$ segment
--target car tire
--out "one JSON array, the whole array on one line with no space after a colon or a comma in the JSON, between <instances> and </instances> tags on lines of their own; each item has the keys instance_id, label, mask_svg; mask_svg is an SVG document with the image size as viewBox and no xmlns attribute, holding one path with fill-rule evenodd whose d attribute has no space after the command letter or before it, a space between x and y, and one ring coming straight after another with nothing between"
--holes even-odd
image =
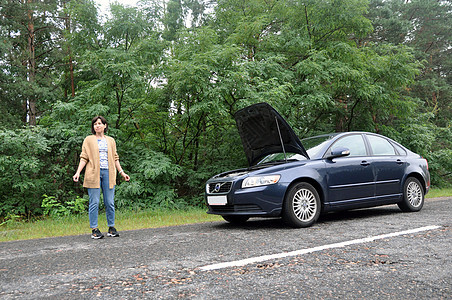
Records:
<instances>
[{"instance_id":1,"label":"car tire","mask_svg":"<svg viewBox=\"0 0 452 300\"><path fill-rule=\"evenodd\" d=\"M318 220L321 210L321 204L319 195L316 189L311 184L302 182L303 183L298 183L291 187L286 195L283 205L282 220L291 227L299 228L312 226Z\"/></svg>"},{"instance_id":2,"label":"car tire","mask_svg":"<svg viewBox=\"0 0 452 300\"><path fill-rule=\"evenodd\" d=\"M224 220L232 224L241 225L239 224L243 224L250 218L247 216L222 216Z\"/></svg>"},{"instance_id":3,"label":"car tire","mask_svg":"<svg viewBox=\"0 0 452 300\"><path fill-rule=\"evenodd\" d=\"M403 192L403 200L397 204L401 210L405 212L416 212L421 210L423 206L424 202L424 191L422 186L419 180L413 177L409 177L406 181L404 185Z\"/></svg>"}]
</instances>

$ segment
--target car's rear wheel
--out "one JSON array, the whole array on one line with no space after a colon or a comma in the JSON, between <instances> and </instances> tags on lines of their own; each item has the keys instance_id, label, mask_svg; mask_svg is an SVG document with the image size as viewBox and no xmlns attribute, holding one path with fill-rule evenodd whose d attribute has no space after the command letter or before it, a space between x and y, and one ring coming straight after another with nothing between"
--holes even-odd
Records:
<instances>
[{"instance_id":1,"label":"car's rear wheel","mask_svg":"<svg viewBox=\"0 0 452 300\"><path fill-rule=\"evenodd\" d=\"M419 211L422 209L424 202L424 191L422 186L419 180L413 177L409 177L406 181L404 185L403 194L403 200L397 204L401 210L405 212L414 212Z\"/></svg>"},{"instance_id":2,"label":"car's rear wheel","mask_svg":"<svg viewBox=\"0 0 452 300\"><path fill-rule=\"evenodd\" d=\"M223 219L232 224L242 224L246 222L249 218L248 216L223 216L222 215Z\"/></svg>"},{"instance_id":3,"label":"car's rear wheel","mask_svg":"<svg viewBox=\"0 0 452 300\"><path fill-rule=\"evenodd\" d=\"M283 206L282 218L284 222L293 227L301 228L302 227L308 227L314 224L317 220L321 211L321 204L319 195L316 189L311 185L307 183L298 183L291 187L286 196Z\"/></svg>"}]
</instances>

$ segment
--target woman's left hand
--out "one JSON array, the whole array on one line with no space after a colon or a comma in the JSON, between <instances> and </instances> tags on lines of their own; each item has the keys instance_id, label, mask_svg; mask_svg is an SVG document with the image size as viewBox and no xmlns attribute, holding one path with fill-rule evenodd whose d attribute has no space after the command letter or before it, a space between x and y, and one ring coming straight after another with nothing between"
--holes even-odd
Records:
<instances>
[{"instance_id":1,"label":"woman's left hand","mask_svg":"<svg viewBox=\"0 0 452 300\"><path fill-rule=\"evenodd\" d=\"M130 176L124 172L121 173L121 174L125 181L128 181L126 182L130 181Z\"/></svg>"}]
</instances>

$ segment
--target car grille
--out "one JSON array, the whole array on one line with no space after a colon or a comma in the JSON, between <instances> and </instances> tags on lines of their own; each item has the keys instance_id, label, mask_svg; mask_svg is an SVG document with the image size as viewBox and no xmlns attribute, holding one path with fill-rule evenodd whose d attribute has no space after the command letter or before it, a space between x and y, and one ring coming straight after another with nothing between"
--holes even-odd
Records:
<instances>
[{"instance_id":1,"label":"car grille","mask_svg":"<svg viewBox=\"0 0 452 300\"><path fill-rule=\"evenodd\" d=\"M262 210L259 206L255 205L229 205L225 206L213 205L209 207L211 211L217 213L222 213L243 212L262 212Z\"/></svg>"},{"instance_id":2,"label":"car grille","mask_svg":"<svg viewBox=\"0 0 452 300\"><path fill-rule=\"evenodd\" d=\"M231 190L232 184L232 182L216 182L212 183L209 183L207 186L207 193L212 194L216 194L227 193Z\"/></svg>"}]
</instances>

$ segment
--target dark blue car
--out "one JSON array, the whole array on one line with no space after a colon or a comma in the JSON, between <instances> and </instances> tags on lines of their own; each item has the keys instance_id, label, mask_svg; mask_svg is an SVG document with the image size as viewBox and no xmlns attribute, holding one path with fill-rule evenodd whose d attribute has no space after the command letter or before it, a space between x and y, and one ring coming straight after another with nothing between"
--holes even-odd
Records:
<instances>
[{"instance_id":1,"label":"dark blue car","mask_svg":"<svg viewBox=\"0 0 452 300\"><path fill-rule=\"evenodd\" d=\"M207 181L205 197L209 208L208 213L220 215L227 221L233 223L243 223L251 217L282 217L287 224L294 227L307 227L315 223L321 212L355 209L396 203L402 211L412 212L421 210L424 203L424 195L429 191L430 179L427 161L391 139L374 133L360 132L335 133L299 140L287 122L268 103L260 103L242 109L235 114L236 123L249 164L249 168L230 171L216 175Z\"/></svg>"}]
</instances>

